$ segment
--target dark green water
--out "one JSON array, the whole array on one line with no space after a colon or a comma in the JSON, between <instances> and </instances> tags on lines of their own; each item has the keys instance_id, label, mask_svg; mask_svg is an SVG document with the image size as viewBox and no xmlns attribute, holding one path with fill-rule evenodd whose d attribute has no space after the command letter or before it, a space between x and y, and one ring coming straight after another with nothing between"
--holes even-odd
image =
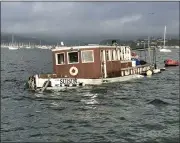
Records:
<instances>
[{"instance_id":1,"label":"dark green water","mask_svg":"<svg viewBox=\"0 0 180 143\"><path fill-rule=\"evenodd\" d=\"M179 67L172 67L160 74L155 75L149 78L145 77L141 79L120 83L107 84L102 86L81 88L73 90L55 93L49 93L39 94L30 92L24 89L24 84L30 75L38 73L52 73L51 52L47 50L28 49L13 51L6 49L2 49L1 52L1 141L14 141L18 142L22 141L35 142L39 141L44 142L97 142L138 143L147 142L151 143L158 142L165 143L170 142L175 143L179 143ZM158 53L159 66L162 66L164 59L170 57L175 59L179 59L179 50L173 50L172 53Z\"/></svg>"}]
</instances>

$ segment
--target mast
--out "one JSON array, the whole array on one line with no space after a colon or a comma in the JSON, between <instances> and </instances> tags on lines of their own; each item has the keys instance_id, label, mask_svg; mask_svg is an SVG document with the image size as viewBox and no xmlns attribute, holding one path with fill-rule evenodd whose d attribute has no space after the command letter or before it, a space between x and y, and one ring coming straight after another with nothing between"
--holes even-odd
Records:
<instances>
[{"instance_id":1,"label":"mast","mask_svg":"<svg viewBox=\"0 0 180 143\"><path fill-rule=\"evenodd\" d=\"M164 32L164 47L165 49L165 45L166 33L166 27L165 25Z\"/></svg>"},{"instance_id":2,"label":"mast","mask_svg":"<svg viewBox=\"0 0 180 143\"><path fill-rule=\"evenodd\" d=\"M151 59L150 48L150 40L148 35L148 47L149 59L150 63L151 63Z\"/></svg>"},{"instance_id":3,"label":"mast","mask_svg":"<svg viewBox=\"0 0 180 143\"><path fill-rule=\"evenodd\" d=\"M146 60L146 51L145 44L146 44L144 40L144 45L145 57L145 62Z\"/></svg>"},{"instance_id":4,"label":"mast","mask_svg":"<svg viewBox=\"0 0 180 143\"><path fill-rule=\"evenodd\" d=\"M12 46L14 42L14 35L12 33Z\"/></svg>"}]
</instances>

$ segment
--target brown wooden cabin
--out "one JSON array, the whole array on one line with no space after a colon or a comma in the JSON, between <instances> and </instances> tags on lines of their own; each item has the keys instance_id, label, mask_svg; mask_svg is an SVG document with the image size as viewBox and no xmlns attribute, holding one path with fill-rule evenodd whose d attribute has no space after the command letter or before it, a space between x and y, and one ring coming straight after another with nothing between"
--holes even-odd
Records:
<instances>
[{"instance_id":1,"label":"brown wooden cabin","mask_svg":"<svg viewBox=\"0 0 180 143\"><path fill-rule=\"evenodd\" d=\"M109 46L97 45L95 46L84 46L66 47L62 47L58 49L52 49L53 63L54 77L63 78L63 77L72 78L78 78L93 79L113 77L117 77L121 76L121 69L124 68L132 67L131 56L131 51L129 46ZM78 69L78 73L76 76L72 76L69 71L71 67L75 67ZM43 78L42 74L41 77Z\"/></svg>"}]
</instances>

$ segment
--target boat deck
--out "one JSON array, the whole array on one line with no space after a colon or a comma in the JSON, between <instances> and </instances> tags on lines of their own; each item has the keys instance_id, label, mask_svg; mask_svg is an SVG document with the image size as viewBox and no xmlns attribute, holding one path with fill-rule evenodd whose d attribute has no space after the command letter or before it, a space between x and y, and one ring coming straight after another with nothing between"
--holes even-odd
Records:
<instances>
[{"instance_id":1,"label":"boat deck","mask_svg":"<svg viewBox=\"0 0 180 143\"><path fill-rule=\"evenodd\" d=\"M151 64L146 64L142 65L139 65L134 67L122 68L121 71L126 70L128 70L140 68L151 66Z\"/></svg>"}]
</instances>

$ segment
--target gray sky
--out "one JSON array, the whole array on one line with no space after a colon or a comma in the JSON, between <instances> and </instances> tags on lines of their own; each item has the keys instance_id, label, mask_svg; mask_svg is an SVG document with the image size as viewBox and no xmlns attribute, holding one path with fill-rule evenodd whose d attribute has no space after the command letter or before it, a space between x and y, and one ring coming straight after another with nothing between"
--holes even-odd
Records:
<instances>
[{"instance_id":1,"label":"gray sky","mask_svg":"<svg viewBox=\"0 0 180 143\"><path fill-rule=\"evenodd\" d=\"M167 34L178 34L179 30L179 2L2 2L1 7L1 32L28 34L26 33L35 34L43 34L51 36L66 37L101 37L102 35L106 35L106 37L120 37L134 35L163 35L164 26L167 25ZM153 13L155 14L148 14Z\"/></svg>"}]
</instances>

